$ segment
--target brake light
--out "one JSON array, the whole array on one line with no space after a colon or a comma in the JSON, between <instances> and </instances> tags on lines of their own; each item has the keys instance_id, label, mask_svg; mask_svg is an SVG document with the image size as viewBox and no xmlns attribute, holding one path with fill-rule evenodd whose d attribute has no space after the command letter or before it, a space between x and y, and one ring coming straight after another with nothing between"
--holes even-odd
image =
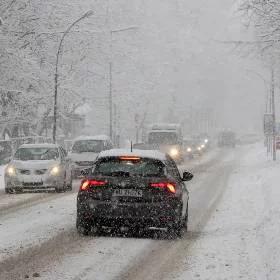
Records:
<instances>
[{"instance_id":1,"label":"brake light","mask_svg":"<svg viewBox=\"0 0 280 280\"><path fill-rule=\"evenodd\" d=\"M85 180L83 181L82 182L82 183L80 187L80 191L85 191L89 189L91 187L99 186L103 186L106 185L106 181L90 180Z\"/></svg>"},{"instance_id":2,"label":"brake light","mask_svg":"<svg viewBox=\"0 0 280 280\"><path fill-rule=\"evenodd\" d=\"M174 184L173 183L165 182L160 182L156 183L151 183L150 186L152 187L166 189L170 192L174 194L176 193L176 189Z\"/></svg>"},{"instance_id":3,"label":"brake light","mask_svg":"<svg viewBox=\"0 0 280 280\"><path fill-rule=\"evenodd\" d=\"M123 156L119 158L121 159L120 160L134 161L135 160L136 161L142 159L140 157L134 156Z\"/></svg>"},{"instance_id":4,"label":"brake light","mask_svg":"<svg viewBox=\"0 0 280 280\"><path fill-rule=\"evenodd\" d=\"M175 194L176 192L175 186L173 184L169 183L167 184L167 188L171 193Z\"/></svg>"}]
</instances>

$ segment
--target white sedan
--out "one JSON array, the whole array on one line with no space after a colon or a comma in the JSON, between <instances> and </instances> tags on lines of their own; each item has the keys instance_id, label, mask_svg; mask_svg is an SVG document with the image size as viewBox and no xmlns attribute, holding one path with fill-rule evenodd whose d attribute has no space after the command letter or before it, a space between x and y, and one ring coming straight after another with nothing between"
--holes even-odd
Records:
<instances>
[{"instance_id":1,"label":"white sedan","mask_svg":"<svg viewBox=\"0 0 280 280\"><path fill-rule=\"evenodd\" d=\"M58 145L54 144L24 144L18 148L13 158L5 170L5 189L6 193L15 193L19 191L23 191L25 189L32 190L53 189L58 192L64 191L72 189L72 179L71 164L67 157L66 151Z\"/></svg>"}]
</instances>

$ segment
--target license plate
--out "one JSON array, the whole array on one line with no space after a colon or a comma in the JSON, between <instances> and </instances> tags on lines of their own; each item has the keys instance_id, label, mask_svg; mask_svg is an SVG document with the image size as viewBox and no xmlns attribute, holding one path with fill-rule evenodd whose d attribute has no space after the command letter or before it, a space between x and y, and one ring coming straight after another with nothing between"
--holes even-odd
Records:
<instances>
[{"instance_id":1,"label":"license plate","mask_svg":"<svg viewBox=\"0 0 280 280\"><path fill-rule=\"evenodd\" d=\"M126 189L118 189L113 191L113 196L116 197L142 197L143 195L143 194L142 190Z\"/></svg>"}]
</instances>

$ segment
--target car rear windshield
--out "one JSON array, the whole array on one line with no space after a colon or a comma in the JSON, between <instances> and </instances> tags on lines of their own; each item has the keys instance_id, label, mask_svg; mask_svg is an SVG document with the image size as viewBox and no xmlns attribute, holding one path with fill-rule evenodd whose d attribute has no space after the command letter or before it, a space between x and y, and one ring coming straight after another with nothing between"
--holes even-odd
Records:
<instances>
[{"instance_id":1,"label":"car rear windshield","mask_svg":"<svg viewBox=\"0 0 280 280\"><path fill-rule=\"evenodd\" d=\"M58 158L59 158L58 148L21 148L16 151L14 158L17 160L27 161L32 160L54 160Z\"/></svg>"},{"instance_id":2,"label":"car rear windshield","mask_svg":"<svg viewBox=\"0 0 280 280\"><path fill-rule=\"evenodd\" d=\"M149 145L150 144L177 144L178 142L178 137L176 133L172 132L150 132L148 138Z\"/></svg>"},{"instance_id":3,"label":"car rear windshield","mask_svg":"<svg viewBox=\"0 0 280 280\"><path fill-rule=\"evenodd\" d=\"M104 150L104 141L100 140L80 140L75 142L72 148L72 152L77 153L91 152L95 153L99 153Z\"/></svg>"},{"instance_id":4,"label":"car rear windshield","mask_svg":"<svg viewBox=\"0 0 280 280\"><path fill-rule=\"evenodd\" d=\"M160 177L164 176L165 172L165 165L161 161L153 159L147 159L143 158L138 160L125 160L118 158L107 158L101 160L97 162L93 171L93 174L97 175L110 176L119 176L128 177L132 176L151 177Z\"/></svg>"}]
</instances>

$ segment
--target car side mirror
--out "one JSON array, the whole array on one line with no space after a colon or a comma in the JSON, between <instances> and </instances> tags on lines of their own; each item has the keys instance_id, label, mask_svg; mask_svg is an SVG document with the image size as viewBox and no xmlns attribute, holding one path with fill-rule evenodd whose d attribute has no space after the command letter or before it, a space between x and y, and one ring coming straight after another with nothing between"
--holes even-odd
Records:
<instances>
[{"instance_id":1,"label":"car side mirror","mask_svg":"<svg viewBox=\"0 0 280 280\"><path fill-rule=\"evenodd\" d=\"M192 173L185 171L184 173L183 171L183 175L182 180L185 181L191 181L193 178L194 177Z\"/></svg>"}]
</instances>

